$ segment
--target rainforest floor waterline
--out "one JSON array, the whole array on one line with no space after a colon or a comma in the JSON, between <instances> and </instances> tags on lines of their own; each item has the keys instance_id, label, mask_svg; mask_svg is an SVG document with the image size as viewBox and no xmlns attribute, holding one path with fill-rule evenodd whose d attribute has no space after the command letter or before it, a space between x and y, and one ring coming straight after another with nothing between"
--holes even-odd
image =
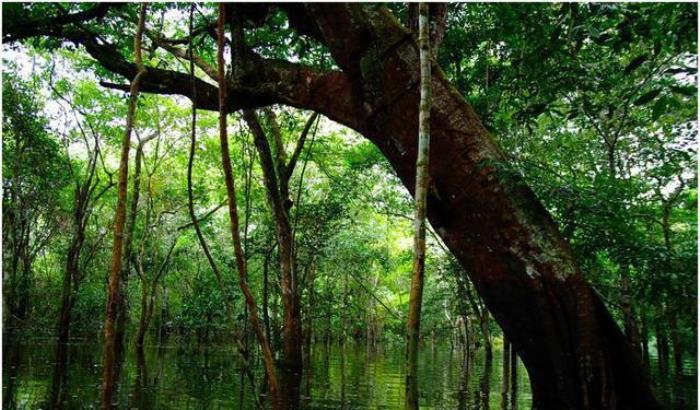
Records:
<instances>
[{"instance_id":1,"label":"rainforest floor waterline","mask_svg":"<svg viewBox=\"0 0 700 410\"><path fill-rule=\"evenodd\" d=\"M143 358L131 350L124 366L118 393L119 408L158 409L178 409L207 408L212 409L253 408L249 386L241 387L240 367L232 348L216 344L202 344L181 340L177 343L145 346ZM404 400L404 349L398 346L383 345L371 349L364 343L347 342L344 346L337 344L314 344L312 351L311 371L303 376L301 409L322 409L401 408ZM419 356L420 400L422 409L529 409L531 405L529 382L524 368L519 363L514 397L511 393L504 396L501 345L495 344L491 366L487 365L483 350L479 350L471 360L465 362L463 354L450 346L427 343L422 346ZM54 357L55 341L34 339L5 344L3 358L3 408L45 408L53 388L55 364ZM62 408L98 408L101 367L99 343L82 341L69 344L67 365L63 373ZM659 395L668 409L690 409L696 407L696 368L689 361L683 375L662 379L653 373ZM256 373L261 376L262 366L260 360L256 360Z\"/></svg>"}]
</instances>

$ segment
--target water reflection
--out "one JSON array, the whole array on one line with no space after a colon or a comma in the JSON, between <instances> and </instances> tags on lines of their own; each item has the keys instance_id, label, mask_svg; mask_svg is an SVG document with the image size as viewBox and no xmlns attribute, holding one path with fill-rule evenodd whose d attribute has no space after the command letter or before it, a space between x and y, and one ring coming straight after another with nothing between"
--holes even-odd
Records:
<instances>
[{"instance_id":1,"label":"water reflection","mask_svg":"<svg viewBox=\"0 0 700 410\"><path fill-rule=\"evenodd\" d=\"M64 399L65 389L66 369L68 362L68 346L64 343L56 343L55 363L53 371L52 381L50 389L50 393L48 401L48 408L52 409L59 408Z\"/></svg>"},{"instance_id":2,"label":"water reflection","mask_svg":"<svg viewBox=\"0 0 700 410\"><path fill-rule=\"evenodd\" d=\"M7 409L16 409L16 392L18 381L18 372L20 367L21 351L20 344L14 339L6 337L3 344L3 399L2 408Z\"/></svg>"},{"instance_id":3,"label":"water reflection","mask_svg":"<svg viewBox=\"0 0 700 410\"><path fill-rule=\"evenodd\" d=\"M146 348L140 352L128 351L117 396L119 408L172 408L176 409L197 408L221 409L226 408L255 409L250 386L241 375L241 370L233 349L223 346L197 346L181 340L179 345L172 344ZM310 370L303 378L300 408L305 409L325 409L402 408L404 403L404 352L402 347L372 346L349 342L345 344L313 344L308 350ZM473 409L526 409L532 406L526 372L510 348L502 349L496 344L491 361L480 350L467 355L446 345L428 343L419 356L419 377L420 403L422 408ZM18 344L6 339L3 348L3 408L61 408L65 409L99 407L101 345L89 343L72 343L65 347L64 361L59 360L61 352L52 341L32 341ZM693 370L682 376L670 376L661 382L664 400L670 409L690 409L696 406L694 374ZM263 379L262 367L254 370L258 381Z\"/></svg>"}]
</instances>

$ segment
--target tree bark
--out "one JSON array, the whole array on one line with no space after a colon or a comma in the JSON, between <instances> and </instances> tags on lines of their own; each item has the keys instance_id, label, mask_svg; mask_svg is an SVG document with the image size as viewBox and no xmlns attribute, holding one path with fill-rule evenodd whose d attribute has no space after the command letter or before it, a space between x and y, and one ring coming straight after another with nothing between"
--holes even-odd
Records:
<instances>
[{"instance_id":1,"label":"tree bark","mask_svg":"<svg viewBox=\"0 0 700 410\"><path fill-rule=\"evenodd\" d=\"M244 110L244 118L253 134L256 147L258 151L263 172L267 194L276 228L281 277L281 293L284 317L282 330L284 383L288 403L296 403L299 391L301 375L303 368L303 335L300 302L300 290L296 273L293 246L293 236L288 211L289 198L288 179L285 173L285 160L284 149L281 145L281 135L275 135L277 155L277 163L273 158L268 139L259 122L256 114L250 110ZM275 117L268 117L271 124L275 124Z\"/></svg>"},{"instance_id":2,"label":"tree bark","mask_svg":"<svg viewBox=\"0 0 700 410\"><path fill-rule=\"evenodd\" d=\"M133 254L132 245L139 200L140 195L141 175L143 152L144 144L148 141L139 141L136 151L134 163L134 175L132 183L132 190L129 208L128 217L125 223L124 244L123 257L120 278L120 287L115 335L116 353L117 357L123 357L125 349L125 342L127 322L128 322L127 290Z\"/></svg>"},{"instance_id":3,"label":"tree bark","mask_svg":"<svg viewBox=\"0 0 700 410\"><path fill-rule=\"evenodd\" d=\"M289 191L289 182L309 131L317 116L316 112L310 116L300 136L296 147L288 163L282 136L274 112L270 108L265 112L270 127L275 147L274 157L266 134L261 125L256 112L244 109L243 116L254 137L254 143L258 152L263 173L267 196L276 228L281 277L282 298L284 315L283 336L283 362L285 395L288 403L297 403L300 391L301 374L303 370L303 347L304 343L301 312L301 283L296 271L296 254L294 250L294 235L289 212L293 203Z\"/></svg>"},{"instance_id":4,"label":"tree bark","mask_svg":"<svg viewBox=\"0 0 700 410\"><path fill-rule=\"evenodd\" d=\"M630 288L629 267L625 264L621 269L621 309L623 314L625 335L626 335L635 352L641 357L640 338L638 329L632 306L630 292Z\"/></svg>"},{"instance_id":5,"label":"tree bark","mask_svg":"<svg viewBox=\"0 0 700 410\"><path fill-rule=\"evenodd\" d=\"M649 369L649 328L646 315L642 314L641 317L642 324L641 329L642 354L642 364L647 373Z\"/></svg>"},{"instance_id":6,"label":"tree bark","mask_svg":"<svg viewBox=\"0 0 700 410\"><path fill-rule=\"evenodd\" d=\"M503 397L503 401L505 402L510 391L510 371L511 365L510 361L511 357L511 349L510 344L505 336L503 339L502 374L502 379L503 387L502 391Z\"/></svg>"},{"instance_id":7,"label":"tree bark","mask_svg":"<svg viewBox=\"0 0 700 410\"><path fill-rule=\"evenodd\" d=\"M511 369L510 373L511 379L510 378L511 392L511 409L516 410L517 406L518 388L518 383L517 368L518 358L517 354L513 348L511 343L510 350L510 359Z\"/></svg>"},{"instance_id":8,"label":"tree bark","mask_svg":"<svg viewBox=\"0 0 700 410\"><path fill-rule=\"evenodd\" d=\"M223 54L224 50L224 24L226 17L226 7L222 2L219 6L217 41L217 56L219 88L219 133L222 164L227 193L230 227L239 279L239 283L249 310L251 323L262 351L267 377L272 408L281 408L282 403L279 397L279 391L273 356L270 347L258 318L257 307L247 282L247 271L246 262L242 249L239 228L239 222L234 181L229 150L227 131L226 86L225 63Z\"/></svg>"},{"instance_id":9,"label":"tree bark","mask_svg":"<svg viewBox=\"0 0 700 410\"><path fill-rule=\"evenodd\" d=\"M656 341L657 357L659 373L663 376L668 373L668 368L669 348L667 335L665 329L663 328L663 324L657 322L655 329Z\"/></svg>"},{"instance_id":10,"label":"tree bark","mask_svg":"<svg viewBox=\"0 0 700 410\"><path fill-rule=\"evenodd\" d=\"M682 374L682 349L676 315L675 312L670 311L669 314L669 330L671 345L673 351L674 373L677 374Z\"/></svg>"},{"instance_id":11,"label":"tree bark","mask_svg":"<svg viewBox=\"0 0 700 410\"><path fill-rule=\"evenodd\" d=\"M269 266L270 258L272 251L272 247L265 256L263 264L263 319L265 327L265 333L268 341L274 345L272 336L271 327L271 323L269 311L270 310L269 301L270 292L269 291L270 286L269 279Z\"/></svg>"},{"instance_id":12,"label":"tree bark","mask_svg":"<svg viewBox=\"0 0 700 410\"><path fill-rule=\"evenodd\" d=\"M102 377L101 408L104 410L111 409L115 386L118 381L113 377L115 372L115 322L120 295L119 286L122 260L123 236L125 221L130 139L135 120L135 113L141 80L146 73L141 54L141 43L145 22L145 17L147 5L144 3L140 5L139 19L136 34L134 38L135 62L138 70L131 83L130 97L128 107L125 130L121 145L117 203L114 222L114 238L112 252L111 269L109 278L104 331L104 349L102 362L103 368Z\"/></svg>"},{"instance_id":13,"label":"tree bark","mask_svg":"<svg viewBox=\"0 0 700 410\"><path fill-rule=\"evenodd\" d=\"M430 113L431 107L431 57L428 18L428 3L420 2L419 7L418 27L419 27L420 93L418 129L418 147L416 163L414 234L413 264L409 303L407 330L406 389L406 409L419 409L418 393L417 366L420 332L421 312L424 282L425 264L426 211L427 191L429 184Z\"/></svg>"},{"instance_id":14,"label":"tree bark","mask_svg":"<svg viewBox=\"0 0 700 410\"><path fill-rule=\"evenodd\" d=\"M66 263L66 270L64 274L64 279L61 300L61 306L58 325L58 343L63 344L67 342L69 338L70 329L71 313L75 300L75 295L78 286L77 282L81 274L79 263L80 255L84 241L84 231L78 226L74 226L74 236L69 247Z\"/></svg>"}]
</instances>

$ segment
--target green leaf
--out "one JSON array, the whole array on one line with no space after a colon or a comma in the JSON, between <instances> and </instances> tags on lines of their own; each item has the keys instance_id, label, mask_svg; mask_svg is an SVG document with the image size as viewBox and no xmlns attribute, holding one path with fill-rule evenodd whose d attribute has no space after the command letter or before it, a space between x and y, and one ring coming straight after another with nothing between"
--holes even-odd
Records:
<instances>
[{"instance_id":1,"label":"green leaf","mask_svg":"<svg viewBox=\"0 0 700 410\"><path fill-rule=\"evenodd\" d=\"M697 89L696 87L691 85L692 86L670 86L669 88L675 93L687 96L693 96L697 93Z\"/></svg>"},{"instance_id":2,"label":"green leaf","mask_svg":"<svg viewBox=\"0 0 700 410\"><path fill-rule=\"evenodd\" d=\"M657 96L658 96L661 91L661 89L654 89L644 94L635 101L634 100L634 105L640 106L645 104L651 101Z\"/></svg>"},{"instance_id":3,"label":"green leaf","mask_svg":"<svg viewBox=\"0 0 700 410\"><path fill-rule=\"evenodd\" d=\"M543 103L539 103L531 106L529 110L530 111L532 115L537 116L543 112L544 112L547 107L547 104Z\"/></svg>"},{"instance_id":4,"label":"green leaf","mask_svg":"<svg viewBox=\"0 0 700 410\"><path fill-rule=\"evenodd\" d=\"M665 98L662 98L658 99L653 108L652 113L652 120L654 121L658 120L658 118L666 112L668 106L667 102Z\"/></svg>"},{"instance_id":5,"label":"green leaf","mask_svg":"<svg viewBox=\"0 0 700 410\"><path fill-rule=\"evenodd\" d=\"M647 60L648 56L647 54L643 54L635 58L625 67L624 72L625 74L629 74L640 66Z\"/></svg>"},{"instance_id":6,"label":"green leaf","mask_svg":"<svg viewBox=\"0 0 700 410\"><path fill-rule=\"evenodd\" d=\"M604 33L599 36L594 38L593 40L596 44L601 45L605 44L606 42L612 38L612 36L608 33Z\"/></svg>"}]
</instances>

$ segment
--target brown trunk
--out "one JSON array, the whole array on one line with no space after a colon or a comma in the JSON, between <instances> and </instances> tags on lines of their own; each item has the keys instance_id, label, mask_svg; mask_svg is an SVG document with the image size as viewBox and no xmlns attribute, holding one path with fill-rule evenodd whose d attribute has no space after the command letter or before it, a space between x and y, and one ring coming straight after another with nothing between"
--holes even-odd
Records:
<instances>
[{"instance_id":1,"label":"brown trunk","mask_svg":"<svg viewBox=\"0 0 700 410\"><path fill-rule=\"evenodd\" d=\"M243 337L234 317L233 307L225 286L223 275L212 255L209 247L200 226L199 221L195 213L194 205L193 182L193 168L195 155L196 141L197 111L194 105L192 107L190 145L188 160L187 171L188 212L200 246L214 274L223 299L225 314L234 334L234 343L239 354L243 362L243 370L247 375L254 393L254 376L250 367L247 347L242 342ZM194 81L194 66L193 59L190 59L190 67L192 90L193 95L197 96L197 90L196 81ZM190 10L190 32L192 32L193 8L193 4ZM190 36L190 42L189 47L191 53L192 47L192 36ZM256 403L259 408L260 403Z\"/></svg>"},{"instance_id":2,"label":"brown trunk","mask_svg":"<svg viewBox=\"0 0 700 410\"><path fill-rule=\"evenodd\" d=\"M490 409L490 382L493 364L492 359L487 357L484 364L483 371L480 378L480 399L476 403L480 403L476 408L483 409Z\"/></svg>"},{"instance_id":3,"label":"brown trunk","mask_svg":"<svg viewBox=\"0 0 700 410\"><path fill-rule=\"evenodd\" d=\"M140 184L144 141L140 141L137 147L135 158L134 173L132 188L132 195L129 207L129 211L124 234L124 246L120 280L120 288L115 336L116 352L117 357L124 357L126 330L128 320L127 289L130 272L130 265L132 261L132 246L140 192Z\"/></svg>"},{"instance_id":4,"label":"brown trunk","mask_svg":"<svg viewBox=\"0 0 700 410\"><path fill-rule=\"evenodd\" d=\"M142 313L142 318L140 321L140 325L138 335L136 342L137 348L142 348L144 344L145 335L149 327L152 318L157 296L157 287L158 283L155 279L151 285L147 300L145 305L146 309L145 313Z\"/></svg>"},{"instance_id":5,"label":"brown trunk","mask_svg":"<svg viewBox=\"0 0 700 410\"><path fill-rule=\"evenodd\" d=\"M623 314L625 334L636 353L641 356L639 337L639 332L634 315L630 298L630 286L629 269L626 265L622 267L621 290L622 295L621 302L621 309Z\"/></svg>"},{"instance_id":6,"label":"brown trunk","mask_svg":"<svg viewBox=\"0 0 700 410\"><path fill-rule=\"evenodd\" d=\"M102 410L106 410L111 408L115 388L118 381L114 379L115 367L115 323L120 296L120 278L122 258L124 226L125 222L129 153L131 132L134 124L136 106L141 80L146 72L141 56L141 40L145 22L145 15L147 6L144 2L140 7L139 20L134 42L135 58L138 71L132 81L125 130L121 145L117 203L114 222L114 236L112 252L111 269L109 278L104 331L104 349L102 362L103 368L102 375L101 406Z\"/></svg>"},{"instance_id":7,"label":"brown trunk","mask_svg":"<svg viewBox=\"0 0 700 410\"><path fill-rule=\"evenodd\" d=\"M282 297L284 315L283 328L283 361L285 396L289 408L294 407L298 403L301 375L303 368L303 348L304 342L300 302L301 290L296 272L296 262L294 250L294 238L289 216L289 210L292 204L289 194L289 181L309 130L317 115L312 115L307 122L297 144L296 148L289 162L287 162L282 136L273 111L267 109L266 114L275 143L275 154L274 159L267 136L262 128L255 112L251 110L244 110L244 118L254 136L254 140L260 159L268 199L276 226L280 264Z\"/></svg>"},{"instance_id":8,"label":"brown trunk","mask_svg":"<svg viewBox=\"0 0 700 410\"><path fill-rule=\"evenodd\" d=\"M147 322L148 298L148 294L146 285L142 281L141 288L141 299L140 297L141 312L139 322L139 324L135 338L135 344L138 350L143 347L144 340L147 326L148 326Z\"/></svg>"},{"instance_id":9,"label":"brown trunk","mask_svg":"<svg viewBox=\"0 0 700 410\"><path fill-rule=\"evenodd\" d=\"M428 216L433 227L469 274L487 305L529 370L535 407L542 408L654 407L656 402L637 358L598 296L585 281L567 243L563 240L550 216L518 175L509 170L505 158L472 109L447 81L439 68L433 72L433 108L431 114L431 183L428 190ZM385 155L406 187L411 190L415 184L415 171L418 94L418 53L415 42L381 11L364 10L366 21L354 20L353 15L358 6L307 5L326 39L343 39L342 46L330 48L343 73L334 77L328 93L294 95L287 103L317 109L332 119L356 129L375 143ZM330 76L318 80L331 81Z\"/></svg>"},{"instance_id":10,"label":"brown trunk","mask_svg":"<svg viewBox=\"0 0 700 410\"><path fill-rule=\"evenodd\" d=\"M226 96L225 65L223 53L225 40L224 29L224 23L226 19L226 7L223 3L219 5L217 40L217 56L219 91L219 130L221 157L227 194L230 224L230 228L239 278L239 284L245 298L250 314L250 320L262 351L273 409L282 407L282 403L279 397L279 391L273 356L270 347L258 318L257 307L253 296L248 285L246 261L243 253L240 236L235 187L228 143L226 113ZM242 27L234 27L234 30L242 30Z\"/></svg>"},{"instance_id":11,"label":"brown trunk","mask_svg":"<svg viewBox=\"0 0 700 410\"><path fill-rule=\"evenodd\" d=\"M272 250L272 248L265 257L263 267L263 319L265 327L265 331L267 339L272 342L273 340L271 332L271 323L269 311L270 311L269 297L270 293L269 290L270 286L269 281L269 261Z\"/></svg>"},{"instance_id":12,"label":"brown trunk","mask_svg":"<svg viewBox=\"0 0 700 410\"><path fill-rule=\"evenodd\" d=\"M48 405L48 409L59 409L63 408L62 402L63 403L66 392L66 369L68 361L68 346L65 342L63 343L59 342L55 354L55 362L49 394ZM14 408L14 406L7 406L7 408Z\"/></svg>"},{"instance_id":13,"label":"brown trunk","mask_svg":"<svg viewBox=\"0 0 700 410\"><path fill-rule=\"evenodd\" d=\"M673 352L674 371L677 375L682 373L682 349L676 316L674 312L669 312L669 322L668 320L671 345Z\"/></svg>"},{"instance_id":14,"label":"brown trunk","mask_svg":"<svg viewBox=\"0 0 700 410\"><path fill-rule=\"evenodd\" d=\"M79 262L79 246L76 238L72 242L69 250L67 259L61 298L61 306L58 325L58 344L64 344L69 340L71 313L75 300L75 293L77 290L77 283L74 282L78 278Z\"/></svg>"},{"instance_id":15,"label":"brown trunk","mask_svg":"<svg viewBox=\"0 0 700 410\"><path fill-rule=\"evenodd\" d=\"M663 328L663 324L657 323L655 330L656 338L657 356L659 372L662 375L666 375L668 372L668 363L669 349L668 340L665 329Z\"/></svg>"},{"instance_id":16,"label":"brown trunk","mask_svg":"<svg viewBox=\"0 0 700 410\"><path fill-rule=\"evenodd\" d=\"M649 367L649 330L646 315L643 314L642 317L641 339L642 343L642 363L648 373Z\"/></svg>"},{"instance_id":17,"label":"brown trunk","mask_svg":"<svg viewBox=\"0 0 700 410\"><path fill-rule=\"evenodd\" d=\"M94 172L93 161L97 159L92 157L90 165L90 174L88 179L82 183L76 185L74 192L73 227L73 233L68 250L62 290L61 305L58 326L58 341L59 345L64 344L69 340L71 314L72 309L75 302L75 298L81 278L80 258L85 240L86 214L89 201L90 186Z\"/></svg>"},{"instance_id":18,"label":"brown trunk","mask_svg":"<svg viewBox=\"0 0 700 410\"><path fill-rule=\"evenodd\" d=\"M98 182L96 176L96 168L99 152L97 136L95 136L95 145L87 165L87 173L80 182L77 182L74 190L72 220L72 235L67 255L61 299L61 305L57 330L58 336L53 377L49 400L49 409L60 408L63 399L66 368L68 363L67 344L70 338L71 314L82 278L84 265L81 265L81 258L86 237L85 232L94 202L98 199L112 186L111 182L99 192L95 192ZM95 246L84 259L84 263L88 261L94 256ZM89 145L86 150L90 151ZM69 168L71 174L73 169Z\"/></svg>"},{"instance_id":19,"label":"brown trunk","mask_svg":"<svg viewBox=\"0 0 700 410\"><path fill-rule=\"evenodd\" d=\"M244 110L244 117L254 136L255 144L259 154L268 198L276 226L281 276L281 296L283 304L283 367L288 380L293 383L298 380L303 368L303 359L302 348L303 344L301 310L300 310L298 281L294 269L295 265L294 261L293 238L288 211L289 198L288 181L285 171L286 166L278 161L285 161L285 156L279 152L285 150L281 145L281 138L274 129L278 162L274 161L267 137L260 124L256 114L252 111ZM275 124L275 117L269 117L270 123ZM290 393L296 397L296 389L292 389Z\"/></svg>"}]
</instances>

